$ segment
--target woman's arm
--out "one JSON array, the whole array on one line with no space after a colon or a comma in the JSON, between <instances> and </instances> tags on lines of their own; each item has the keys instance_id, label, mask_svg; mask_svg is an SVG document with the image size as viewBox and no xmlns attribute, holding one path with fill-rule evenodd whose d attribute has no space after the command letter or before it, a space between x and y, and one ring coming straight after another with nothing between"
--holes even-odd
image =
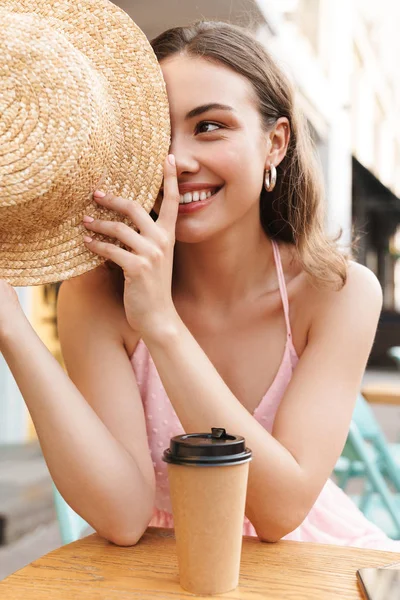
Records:
<instances>
[{"instance_id":1,"label":"woman's arm","mask_svg":"<svg viewBox=\"0 0 400 600\"><path fill-rule=\"evenodd\" d=\"M125 350L114 303L109 300L104 285L93 286L89 292L79 278L61 285L59 300L59 328L65 362L72 381L40 340L23 314L8 330L4 327L0 333L0 348L15 378L32 417L51 476L63 497L100 535L119 545L132 545L140 539L152 516L155 486L154 471L148 447L142 403L130 362ZM95 278L92 273L85 278Z\"/></svg>"},{"instance_id":2,"label":"woman's arm","mask_svg":"<svg viewBox=\"0 0 400 600\"><path fill-rule=\"evenodd\" d=\"M371 272L359 265L351 264L346 286L339 292L328 291L319 293L307 346L297 366L291 382L277 412L272 435L264 429L231 392L189 331L179 319L161 331L144 340L152 356L167 393L186 432L208 431L213 427L224 427L230 432L244 436L253 453L250 469L246 512L261 539L268 541L276 541L300 525L312 507L330 474L344 445L361 380L374 337L382 302L379 284Z\"/></svg>"}]
</instances>

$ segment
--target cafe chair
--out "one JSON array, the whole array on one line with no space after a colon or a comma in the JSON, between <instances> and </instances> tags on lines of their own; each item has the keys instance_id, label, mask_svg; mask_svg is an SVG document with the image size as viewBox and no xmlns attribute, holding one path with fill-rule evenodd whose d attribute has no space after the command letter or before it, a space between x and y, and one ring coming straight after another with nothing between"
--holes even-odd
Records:
<instances>
[{"instance_id":1,"label":"cafe chair","mask_svg":"<svg viewBox=\"0 0 400 600\"><path fill-rule=\"evenodd\" d=\"M364 488L363 493L357 496L351 496L361 510L369 519L377 524L393 539L400 539L400 469L396 463L392 448L388 443L369 405L363 397L359 395L354 412L353 417L345 447L334 471L338 485L345 490L350 479L361 477L364 481Z\"/></svg>"},{"instance_id":2,"label":"cafe chair","mask_svg":"<svg viewBox=\"0 0 400 600\"><path fill-rule=\"evenodd\" d=\"M387 352L387 355L391 358L392 358L396 365L399 370L400 368L400 346L395 346L390 348Z\"/></svg>"},{"instance_id":3,"label":"cafe chair","mask_svg":"<svg viewBox=\"0 0 400 600\"><path fill-rule=\"evenodd\" d=\"M365 488L363 494L356 496L351 496L353 500L368 519L380 527L387 535L393 539L400 539L400 494L389 487L388 482L382 473L377 462L371 459L371 455L367 448L367 444L355 422L352 421L346 445L350 447L352 453L364 466L364 471ZM392 486L396 491L396 486Z\"/></svg>"},{"instance_id":4,"label":"cafe chair","mask_svg":"<svg viewBox=\"0 0 400 600\"><path fill-rule=\"evenodd\" d=\"M379 469L394 487L397 492L400 492L400 467L395 458L400 455L400 445L396 443L388 443L386 438L370 406L361 393L358 398L353 416L353 419L356 423L364 439L372 445L369 445L371 458L376 458Z\"/></svg>"},{"instance_id":5,"label":"cafe chair","mask_svg":"<svg viewBox=\"0 0 400 600\"><path fill-rule=\"evenodd\" d=\"M397 492L400 492L400 444L395 443L391 444L388 443L382 430L377 421L371 408L363 396L359 394L353 414L352 420L357 426L364 440L368 443L365 449L369 456L369 460L375 463L380 471L389 481L394 487ZM365 462L359 460L352 450L351 445L347 441L344 450L335 467L334 472L338 486L345 490L348 483L351 478L365 477Z\"/></svg>"},{"instance_id":6,"label":"cafe chair","mask_svg":"<svg viewBox=\"0 0 400 600\"><path fill-rule=\"evenodd\" d=\"M349 481L354 478L365 477L365 466L364 462L359 460L358 453L354 451L351 442L347 439L344 449L336 464L333 472L335 476L337 485L344 491ZM361 432L367 435L368 440L372 440L375 429L371 424L371 417L364 409L365 400L360 394L357 399L356 405L351 419L355 421ZM376 455L371 445L366 445L366 452L370 453L370 459L376 461Z\"/></svg>"},{"instance_id":7,"label":"cafe chair","mask_svg":"<svg viewBox=\"0 0 400 600\"><path fill-rule=\"evenodd\" d=\"M73 510L66 502L58 491L55 485L53 483L53 494L55 505L56 513L60 531L61 539L63 545L73 542L79 539L89 527L88 523L77 514Z\"/></svg>"}]
</instances>

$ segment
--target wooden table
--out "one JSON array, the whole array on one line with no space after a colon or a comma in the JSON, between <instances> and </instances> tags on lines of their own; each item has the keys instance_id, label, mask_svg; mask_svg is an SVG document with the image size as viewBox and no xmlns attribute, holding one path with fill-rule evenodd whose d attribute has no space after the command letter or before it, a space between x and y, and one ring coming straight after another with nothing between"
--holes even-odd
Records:
<instances>
[{"instance_id":1,"label":"wooden table","mask_svg":"<svg viewBox=\"0 0 400 600\"><path fill-rule=\"evenodd\" d=\"M363 386L361 391L366 400L371 403L395 405L400 406L400 386L397 382L392 383L388 382L371 382Z\"/></svg>"},{"instance_id":2,"label":"wooden table","mask_svg":"<svg viewBox=\"0 0 400 600\"><path fill-rule=\"evenodd\" d=\"M95 534L53 551L0 582L0 600L147 600L155 598L174 600L197 597L186 592L179 587L175 543L172 530L149 528L137 546L126 548L114 546ZM330 600L361 599L356 578L356 569L363 567L385 566L400 561L400 554L300 542L283 541L276 544L261 543L257 538L246 537L243 542L240 584L235 591L219 596L224 599L261 600Z\"/></svg>"}]
</instances>

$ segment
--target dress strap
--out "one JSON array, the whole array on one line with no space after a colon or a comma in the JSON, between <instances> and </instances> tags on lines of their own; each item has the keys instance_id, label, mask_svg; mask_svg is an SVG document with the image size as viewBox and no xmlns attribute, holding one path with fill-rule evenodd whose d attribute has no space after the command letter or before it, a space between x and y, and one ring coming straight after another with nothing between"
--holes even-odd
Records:
<instances>
[{"instance_id":1,"label":"dress strap","mask_svg":"<svg viewBox=\"0 0 400 600\"><path fill-rule=\"evenodd\" d=\"M273 240L271 240L272 244L275 262L278 278L279 288L283 306L286 324L287 330L287 337L292 338L289 314L289 305L286 286L282 265L280 253L278 244Z\"/></svg>"}]
</instances>

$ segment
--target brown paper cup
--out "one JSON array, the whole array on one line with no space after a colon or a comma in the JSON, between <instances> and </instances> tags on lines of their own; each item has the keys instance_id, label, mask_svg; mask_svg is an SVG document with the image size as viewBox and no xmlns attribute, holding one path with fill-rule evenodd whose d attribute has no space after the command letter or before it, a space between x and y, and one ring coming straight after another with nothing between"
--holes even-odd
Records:
<instances>
[{"instance_id":1,"label":"brown paper cup","mask_svg":"<svg viewBox=\"0 0 400 600\"><path fill-rule=\"evenodd\" d=\"M200 595L210 595L224 593L234 589L238 586L242 541L242 537L249 466L249 461L241 464L233 464L225 466L192 466L173 464L168 464L168 472L177 548L180 583L185 590Z\"/></svg>"}]
</instances>

